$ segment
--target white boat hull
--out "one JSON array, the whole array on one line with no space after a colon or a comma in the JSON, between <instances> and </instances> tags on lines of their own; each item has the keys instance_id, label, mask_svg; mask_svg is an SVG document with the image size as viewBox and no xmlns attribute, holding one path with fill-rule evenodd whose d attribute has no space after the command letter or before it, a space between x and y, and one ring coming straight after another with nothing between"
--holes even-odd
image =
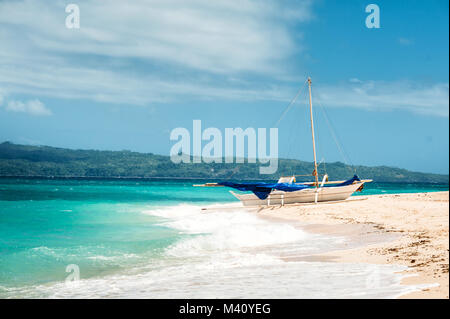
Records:
<instances>
[{"instance_id":1,"label":"white boat hull","mask_svg":"<svg viewBox=\"0 0 450 319\"><path fill-rule=\"evenodd\" d=\"M310 188L292 192L276 191L272 191L269 195L267 199L263 200L259 199L255 194L238 194L232 191L230 192L242 202L244 206L273 205L279 205L299 203L308 203L343 200L348 198L365 183L361 181L350 185L342 186L333 186L318 188Z\"/></svg>"}]
</instances>

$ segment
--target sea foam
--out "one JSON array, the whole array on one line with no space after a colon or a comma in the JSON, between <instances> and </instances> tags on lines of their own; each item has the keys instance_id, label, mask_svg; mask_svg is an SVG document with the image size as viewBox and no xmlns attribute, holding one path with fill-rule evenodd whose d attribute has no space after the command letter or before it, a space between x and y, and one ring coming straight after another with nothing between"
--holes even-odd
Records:
<instances>
[{"instance_id":1,"label":"sea foam","mask_svg":"<svg viewBox=\"0 0 450 319\"><path fill-rule=\"evenodd\" d=\"M214 205L214 209L202 210L203 206L182 204L178 205L154 208L143 212L158 217L161 225L175 229L184 234L179 241L168 247L161 258L149 260L147 265L138 267L110 275L80 280L76 285L68 285L64 283L48 284L7 291L17 297L80 298L391 298L424 287L420 286L403 286L400 282L404 275L397 273L406 270L405 266L383 265L351 264L328 262L313 262L302 260L302 257L339 247L345 239L310 234L287 223L276 222L262 219L238 206ZM296 258L286 262L286 256Z\"/></svg>"}]
</instances>

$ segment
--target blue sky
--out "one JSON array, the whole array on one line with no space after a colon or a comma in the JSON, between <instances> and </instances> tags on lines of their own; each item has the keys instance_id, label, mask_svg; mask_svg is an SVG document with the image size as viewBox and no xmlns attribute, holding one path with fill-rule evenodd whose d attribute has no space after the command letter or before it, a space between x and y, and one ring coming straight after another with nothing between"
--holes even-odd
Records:
<instances>
[{"instance_id":1,"label":"blue sky","mask_svg":"<svg viewBox=\"0 0 450 319\"><path fill-rule=\"evenodd\" d=\"M386 165L427 172L448 173L449 153L448 66L448 1L269 1L201 1L151 1L137 0L127 4L122 1L84 1L72 1L80 6L80 29L66 29L65 1L0 1L0 139L25 144L40 144L70 148L128 150L168 154L173 143L169 139L170 131L177 127L191 128L193 119L201 119L204 128L209 127L272 127L308 76L312 77L318 144L318 160L345 161L335 144L322 110L323 105L332 126L352 163L364 165ZM279 156L312 160L305 90L299 102L279 124ZM365 6L375 2L380 8L381 29L367 29Z\"/></svg>"}]
</instances>

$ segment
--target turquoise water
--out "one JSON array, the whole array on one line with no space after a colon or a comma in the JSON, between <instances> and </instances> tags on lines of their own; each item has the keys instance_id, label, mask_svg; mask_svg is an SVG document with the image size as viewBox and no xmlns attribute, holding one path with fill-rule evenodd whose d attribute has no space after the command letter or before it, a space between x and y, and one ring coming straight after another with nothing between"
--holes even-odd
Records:
<instances>
[{"instance_id":1,"label":"turquoise water","mask_svg":"<svg viewBox=\"0 0 450 319\"><path fill-rule=\"evenodd\" d=\"M161 218L141 213L142 211L157 207L174 205L184 202L206 204L220 201L224 202L233 200L227 193L211 189L194 189L191 182L145 181L72 180L0 179L0 284L8 286L42 283L61 280L66 278L65 265L76 263L82 268L84 277L89 277L118 270L158 256L164 248L179 240L181 236L177 230L158 225Z\"/></svg>"},{"instance_id":2,"label":"turquoise water","mask_svg":"<svg viewBox=\"0 0 450 319\"><path fill-rule=\"evenodd\" d=\"M449 191L449 184L437 184L415 183L380 183L372 182L364 185L364 190L361 192L355 193L354 196L365 195L389 194L412 193L430 192L443 191Z\"/></svg>"},{"instance_id":3,"label":"turquoise water","mask_svg":"<svg viewBox=\"0 0 450 319\"><path fill-rule=\"evenodd\" d=\"M63 282L68 275L66 265L75 264L80 268L80 278L89 283L87 288L77 296L82 297L89 291L95 291L96 280L111 278L108 282L120 282L121 287L126 287L137 280L119 280L116 276L151 276L153 283L165 268L175 267L181 277L170 284L175 287L196 267L200 267L198 262L206 263L207 256L217 254L214 264L224 258L223 263L213 266L214 270L229 266L232 259L228 254L226 258L222 255L224 249L230 254L242 254L242 249L255 246L255 238L265 245L284 245L296 243L295 250L321 249L328 245L327 239L316 240L318 246L310 247L305 243L299 244L306 235L296 230L277 228L273 225L263 224L252 216L223 213L214 217L201 213L200 207L237 202L226 188L195 188L191 185L200 181L95 180L4 179L0 180L0 297L37 297L62 296L61 287L53 285ZM448 185L406 184L382 184L370 183L361 194L377 194L436 191L448 190ZM291 236L281 242L276 239L292 232ZM126 296L126 289L122 288L120 296ZM193 267L181 269L191 262ZM102 296L103 290L92 296ZM227 233L221 228L228 224ZM244 225L255 225L245 230ZM256 260L253 254L248 262ZM246 255L238 260L248 260ZM183 292L184 286L176 289ZM131 287L131 296L136 293ZM217 297L226 296L226 291ZM268 262L264 256L262 263Z\"/></svg>"}]
</instances>

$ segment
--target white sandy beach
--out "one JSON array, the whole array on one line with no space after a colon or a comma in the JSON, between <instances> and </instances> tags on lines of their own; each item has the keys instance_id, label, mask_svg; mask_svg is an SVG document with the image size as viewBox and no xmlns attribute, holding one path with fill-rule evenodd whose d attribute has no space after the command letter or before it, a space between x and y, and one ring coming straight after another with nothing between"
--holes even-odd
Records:
<instances>
[{"instance_id":1,"label":"white sandy beach","mask_svg":"<svg viewBox=\"0 0 450 319\"><path fill-rule=\"evenodd\" d=\"M257 210L258 215L267 218L288 220L296 223L309 232L333 235L347 236L360 247L346 249L310 257L325 261L379 264L398 264L410 267L408 274L415 275L403 279L403 284L440 284L431 288L401 296L401 298L449 298L449 191L445 192L381 195L373 195L365 197L353 197L348 202L312 205L292 205L281 207L262 207Z\"/></svg>"}]
</instances>

